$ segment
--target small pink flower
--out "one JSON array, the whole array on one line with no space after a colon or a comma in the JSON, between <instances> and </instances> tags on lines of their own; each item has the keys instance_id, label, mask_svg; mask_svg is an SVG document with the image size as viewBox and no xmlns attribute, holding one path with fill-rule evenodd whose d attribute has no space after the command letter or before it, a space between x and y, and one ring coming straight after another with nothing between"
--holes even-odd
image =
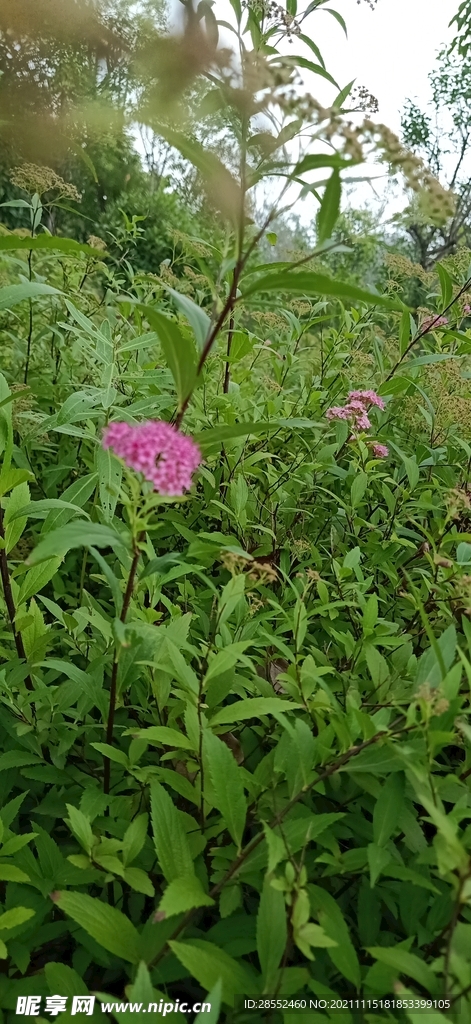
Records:
<instances>
[{"instance_id":1,"label":"small pink flower","mask_svg":"<svg viewBox=\"0 0 471 1024\"><path fill-rule=\"evenodd\" d=\"M469 304L465 304L463 308L463 314L467 316L471 315L471 307Z\"/></svg>"},{"instance_id":2,"label":"small pink flower","mask_svg":"<svg viewBox=\"0 0 471 1024\"><path fill-rule=\"evenodd\" d=\"M369 404L374 405L384 411L385 405L384 401L374 390L360 390L350 392L348 397L350 401L359 401L363 404Z\"/></svg>"},{"instance_id":3,"label":"small pink flower","mask_svg":"<svg viewBox=\"0 0 471 1024\"><path fill-rule=\"evenodd\" d=\"M326 411L326 418L330 420L334 419L347 420L349 417L349 412L348 407L332 407Z\"/></svg>"},{"instance_id":4,"label":"small pink flower","mask_svg":"<svg viewBox=\"0 0 471 1024\"><path fill-rule=\"evenodd\" d=\"M111 422L104 431L102 443L105 449L110 448L131 468L142 473L145 478L154 484L154 489L162 494L173 496L181 495L191 488L193 474L202 461L200 451L193 439L179 432L177 428L164 421L148 421L136 426L123 422Z\"/></svg>"},{"instance_id":5,"label":"small pink flower","mask_svg":"<svg viewBox=\"0 0 471 1024\"><path fill-rule=\"evenodd\" d=\"M421 325L421 331L427 332L432 329L434 330L439 327L444 326L448 323L448 319L446 316L442 316L438 315L432 315L425 318Z\"/></svg>"},{"instance_id":6,"label":"small pink flower","mask_svg":"<svg viewBox=\"0 0 471 1024\"><path fill-rule=\"evenodd\" d=\"M389 451L388 447L379 443L374 443L372 446L372 450L374 454L377 458L384 458L389 455Z\"/></svg>"},{"instance_id":7,"label":"small pink flower","mask_svg":"<svg viewBox=\"0 0 471 1024\"><path fill-rule=\"evenodd\" d=\"M347 420L351 422L354 429L363 430L367 430L371 428L371 423L367 413L367 406L374 405L383 410L385 406L383 399L373 390L367 390L365 391L353 391L349 393L347 404L343 407L333 407L327 410L326 414L326 418L330 420L335 419Z\"/></svg>"}]
</instances>

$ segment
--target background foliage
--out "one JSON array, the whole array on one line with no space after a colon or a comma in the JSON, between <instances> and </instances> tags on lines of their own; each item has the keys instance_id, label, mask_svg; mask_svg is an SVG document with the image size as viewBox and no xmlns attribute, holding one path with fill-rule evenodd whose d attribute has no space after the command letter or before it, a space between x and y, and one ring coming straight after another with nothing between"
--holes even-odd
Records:
<instances>
[{"instance_id":1,"label":"background foliage","mask_svg":"<svg viewBox=\"0 0 471 1024\"><path fill-rule=\"evenodd\" d=\"M332 80L333 105L325 109L301 88L299 71L330 80L317 43L317 2L298 15L296 4L230 3L235 55L220 44L212 6L186 7L181 35L167 33L161 8L148 5L70 3L59 22L53 2L32 5L0 6L0 57L5 105L0 307L3 353L0 387L1 504L0 1005L5 1024L14 1020L18 995L93 992L108 1000L213 999L212 1020L245 1022L237 996L451 999L452 1009L417 1017L467 1021L471 1014L471 833L470 829L471 539L470 253L467 248L468 182L455 175L456 200L439 184L440 154L425 117L410 106L399 141ZM138 422L170 420L198 442L204 459L190 493L178 500L155 494L100 441L108 421ZM367 212L341 211L342 180L373 151L404 179L427 240L424 259L412 250L405 234L385 237ZM375 395L369 428L360 432L336 414L325 415L358 390ZM288 218L301 189L319 201L317 219L310 231ZM460 6L457 44L467 66L466 5ZM418 1013L382 1007L371 1019L415 1019ZM453 86L437 71L435 103ZM144 134L145 162L135 154L136 124ZM451 131L466 139L465 108ZM269 1020L302 1021L287 1008ZM262 210L254 186L268 182ZM431 168L410 151L422 150Z\"/></svg>"}]
</instances>

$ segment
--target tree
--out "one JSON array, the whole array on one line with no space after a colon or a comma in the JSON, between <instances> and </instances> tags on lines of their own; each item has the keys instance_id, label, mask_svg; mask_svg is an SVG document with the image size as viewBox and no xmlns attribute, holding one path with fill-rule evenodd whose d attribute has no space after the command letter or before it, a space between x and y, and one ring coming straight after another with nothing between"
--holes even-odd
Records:
<instances>
[{"instance_id":1,"label":"tree","mask_svg":"<svg viewBox=\"0 0 471 1024\"><path fill-rule=\"evenodd\" d=\"M439 225L428 222L417 203L412 201L403 221L414 244L416 257L425 269L444 256L452 253L462 246L471 247L471 174L470 155L471 133L471 55L459 52L454 44L440 53L437 68L429 75L432 97L429 109L421 110L412 100L408 100L402 116L402 131L405 144L423 157L436 177L443 181L456 197L455 213L446 222Z\"/></svg>"}]
</instances>

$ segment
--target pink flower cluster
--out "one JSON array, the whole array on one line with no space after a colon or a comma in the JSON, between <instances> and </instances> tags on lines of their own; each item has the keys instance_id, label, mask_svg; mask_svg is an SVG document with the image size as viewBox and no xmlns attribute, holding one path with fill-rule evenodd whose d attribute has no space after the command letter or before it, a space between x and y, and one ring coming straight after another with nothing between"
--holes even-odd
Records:
<instances>
[{"instance_id":1,"label":"pink flower cluster","mask_svg":"<svg viewBox=\"0 0 471 1024\"><path fill-rule=\"evenodd\" d=\"M348 396L348 401L346 405L342 407L332 407L326 411L326 418L330 420L335 419L346 420L352 423L353 427L360 430L367 430L371 427L371 423L367 413L367 406L373 405L383 410L385 407L383 399L372 390L351 391Z\"/></svg>"},{"instance_id":2,"label":"pink flower cluster","mask_svg":"<svg viewBox=\"0 0 471 1024\"><path fill-rule=\"evenodd\" d=\"M378 458L383 458L389 456L389 451L388 447L379 443L373 443L371 447L374 455Z\"/></svg>"},{"instance_id":3,"label":"pink flower cluster","mask_svg":"<svg viewBox=\"0 0 471 1024\"><path fill-rule=\"evenodd\" d=\"M367 430L372 426L367 413L368 406L373 405L384 411L385 404L382 398L373 390L358 390L349 392L347 405L340 407L332 407L326 411L326 418L330 420L336 419L350 421L354 430ZM387 446L377 443L370 443L373 453L378 458L388 457L389 453Z\"/></svg>"},{"instance_id":4,"label":"pink flower cluster","mask_svg":"<svg viewBox=\"0 0 471 1024\"><path fill-rule=\"evenodd\" d=\"M465 304L463 308L463 315L467 316L471 315L471 307L469 304Z\"/></svg>"},{"instance_id":5,"label":"pink flower cluster","mask_svg":"<svg viewBox=\"0 0 471 1024\"><path fill-rule=\"evenodd\" d=\"M131 468L142 473L146 480L151 481L154 485L154 490L164 495L177 496L190 489L192 482L192 475L202 461L201 453L196 443L189 437L184 435L174 426L164 421L148 421L136 426L123 422L111 422L104 431L102 444L105 449L110 448Z\"/></svg>"},{"instance_id":6,"label":"pink flower cluster","mask_svg":"<svg viewBox=\"0 0 471 1024\"><path fill-rule=\"evenodd\" d=\"M435 329L439 327L444 326L448 324L448 318L445 316L432 315L425 318L420 327L421 331L427 332L431 329Z\"/></svg>"}]
</instances>

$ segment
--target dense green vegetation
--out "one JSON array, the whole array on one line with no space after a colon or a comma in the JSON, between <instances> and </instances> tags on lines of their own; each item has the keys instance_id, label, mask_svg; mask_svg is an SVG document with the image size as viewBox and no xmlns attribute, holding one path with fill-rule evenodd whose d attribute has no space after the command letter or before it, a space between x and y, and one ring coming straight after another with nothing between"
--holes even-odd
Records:
<instances>
[{"instance_id":1,"label":"dense green vegetation","mask_svg":"<svg viewBox=\"0 0 471 1024\"><path fill-rule=\"evenodd\" d=\"M185 4L181 34L168 32L160 5L66 0L59 16L53 0L0 6L0 86L4 97L1 230L0 519L0 1021L11 1024L36 995L37 1021L50 1021L55 996L68 997L56 1019L81 1019L72 998L95 994L94 1020L140 1020L149 1003L188 1003L188 1014L167 1011L171 1020L308 1022L315 1013L292 1012L292 1000L364 1000L364 1009L318 1010L322 1021L471 1021L471 478L471 272L469 186L459 147L468 143L468 111L461 101L468 61L469 4L459 7L454 44L433 74L435 106L455 104L447 145L457 152L458 171L446 188L440 147L427 113L408 105L402 141L373 119L374 99L333 81L322 59L322 0L298 11L296 3L228 0L226 26L218 25L210 3ZM342 207L342 185L372 154L405 183L404 216L386 231L370 212ZM318 213L311 229L296 220L298 195L311 193ZM284 1009L244 1011L243 997L285 1001ZM320 106L309 91L320 77L332 87L331 106ZM190 1007L206 998L212 1009L197 1016Z\"/></svg>"}]
</instances>

